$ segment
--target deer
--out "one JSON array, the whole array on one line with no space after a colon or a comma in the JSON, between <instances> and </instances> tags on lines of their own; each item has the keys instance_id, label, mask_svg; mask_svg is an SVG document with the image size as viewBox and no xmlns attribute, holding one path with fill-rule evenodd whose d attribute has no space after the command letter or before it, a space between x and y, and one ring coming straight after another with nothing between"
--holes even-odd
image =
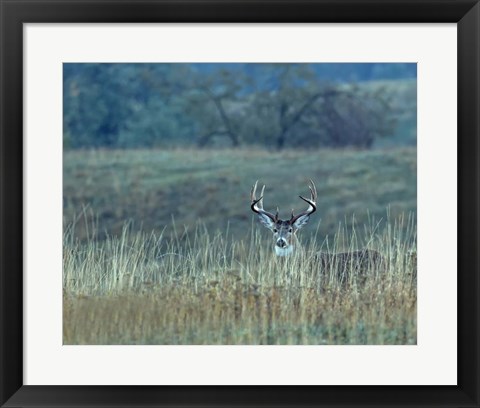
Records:
<instances>
[{"instance_id":1,"label":"deer","mask_svg":"<svg viewBox=\"0 0 480 408\"><path fill-rule=\"evenodd\" d=\"M273 233L275 254L280 257L288 256L293 254L296 247L301 246L295 233L306 225L309 220L311 215L316 211L316 203L317 193L315 185L311 179L309 187L311 196L310 199L300 196L298 196L308 204L308 208L295 216L293 209L289 220L283 220L279 219L279 214L278 207L275 214L264 210L263 205L263 199L265 188L264 184L260 194L260 198L256 199L257 180L251 191L251 208L258 216L259 221Z\"/></svg>"},{"instance_id":2,"label":"deer","mask_svg":"<svg viewBox=\"0 0 480 408\"><path fill-rule=\"evenodd\" d=\"M293 208L290 219L286 220L279 219L279 212L278 207L275 214L267 211L263 208L263 202L265 187L264 184L261 190L260 196L257 200L256 195L258 180L256 181L251 190L251 210L258 215L259 221L273 233L274 245L274 250L277 257L288 257L292 255L297 251L301 251L301 245L296 233L307 224L311 216L317 209L317 191L314 183L310 178L309 182L310 198L300 196L298 197L308 204L307 209L295 215ZM318 261L323 270L331 269L335 269L344 277L348 270L360 272L371 267L376 268L385 263L383 257L378 251L370 249L362 249L360 250L337 253L315 252L313 259Z\"/></svg>"}]
</instances>

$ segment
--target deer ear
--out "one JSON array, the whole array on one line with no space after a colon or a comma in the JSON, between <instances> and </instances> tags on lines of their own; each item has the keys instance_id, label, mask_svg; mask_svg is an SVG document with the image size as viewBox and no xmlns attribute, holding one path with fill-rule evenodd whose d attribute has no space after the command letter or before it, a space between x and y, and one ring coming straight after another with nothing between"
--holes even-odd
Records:
<instances>
[{"instance_id":1,"label":"deer ear","mask_svg":"<svg viewBox=\"0 0 480 408\"><path fill-rule=\"evenodd\" d=\"M261 223L266 227L272 230L274 228L275 224L271 218L264 214L260 214L262 213L258 214L258 217Z\"/></svg>"},{"instance_id":2,"label":"deer ear","mask_svg":"<svg viewBox=\"0 0 480 408\"><path fill-rule=\"evenodd\" d=\"M308 214L300 216L298 219L296 219L292 226L297 230L301 228L305 225L306 225L309 220L310 216Z\"/></svg>"}]
</instances>

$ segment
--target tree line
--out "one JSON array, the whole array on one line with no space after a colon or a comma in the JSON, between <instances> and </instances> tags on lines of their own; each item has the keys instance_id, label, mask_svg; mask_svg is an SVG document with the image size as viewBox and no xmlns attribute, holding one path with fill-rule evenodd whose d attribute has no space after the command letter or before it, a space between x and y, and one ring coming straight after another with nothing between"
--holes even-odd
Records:
<instances>
[{"instance_id":1,"label":"tree line","mask_svg":"<svg viewBox=\"0 0 480 408\"><path fill-rule=\"evenodd\" d=\"M295 147L328 147L337 148L349 146L369 149L377 139L387 137L392 134L398 121L391 103L391 94L381 86L372 87L364 84L327 79L318 73L318 64L208 64L204 66L200 64L64 64L64 147L69 148L102 147L120 148L194 146L202 147L259 145L279 149ZM411 64L389 64L402 75L401 65L411 73Z\"/></svg>"}]
</instances>

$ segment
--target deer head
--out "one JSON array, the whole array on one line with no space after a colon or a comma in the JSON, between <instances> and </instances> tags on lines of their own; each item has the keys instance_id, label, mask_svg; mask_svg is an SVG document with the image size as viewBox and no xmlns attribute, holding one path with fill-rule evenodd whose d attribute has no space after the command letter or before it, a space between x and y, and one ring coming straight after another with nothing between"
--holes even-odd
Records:
<instances>
[{"instance_id":1,"label":"deer head","mask_svg":"<svg viewBox=\"0 0 480 408\"><path fill-rule=\"evenodd\" d=\"M311 215L316 209L316 202L317 194L315 186L311 179L309 187L311 195L310 199L300 196L298 196L309 205L307 209L299 214L294 215L293 209L290 220L281 220L278 216L278 208L275 214L268 212L263 209L263 200L265 185L263 186L260 194L260 198L256 198L257 181L254 185L251 191L251 208L258 216L261 223L266 227L272 231L275 244L275 252L277 256L286 256L292 254L295 248L296 241L296 232L304 226L308 221Z\"/></svg>"}]
</instances>

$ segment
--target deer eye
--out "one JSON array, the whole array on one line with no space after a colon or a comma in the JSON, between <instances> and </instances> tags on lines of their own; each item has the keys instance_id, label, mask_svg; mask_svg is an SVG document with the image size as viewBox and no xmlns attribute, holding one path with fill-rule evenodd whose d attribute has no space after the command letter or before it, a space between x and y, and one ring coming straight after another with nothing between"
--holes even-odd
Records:
<instances>
[{"instance_id":1,"label":"deer eye","mask_svg":"<svg viewBox=\"0 0 480 408\"><path fill-rule=\"evenodd\" d=\"M292 228L289 228L289 232L292 232Z\"/></svg>"},{"instance_id":2,"label":"deer eye","mask_svg":"<svg viewBox=\"0 0 480 408\"><path fill-rule=\"evenodd\" d=\"M273 230L274 233L277 233L278 231L275 227Z\"/></svg>"}]
</instances>

